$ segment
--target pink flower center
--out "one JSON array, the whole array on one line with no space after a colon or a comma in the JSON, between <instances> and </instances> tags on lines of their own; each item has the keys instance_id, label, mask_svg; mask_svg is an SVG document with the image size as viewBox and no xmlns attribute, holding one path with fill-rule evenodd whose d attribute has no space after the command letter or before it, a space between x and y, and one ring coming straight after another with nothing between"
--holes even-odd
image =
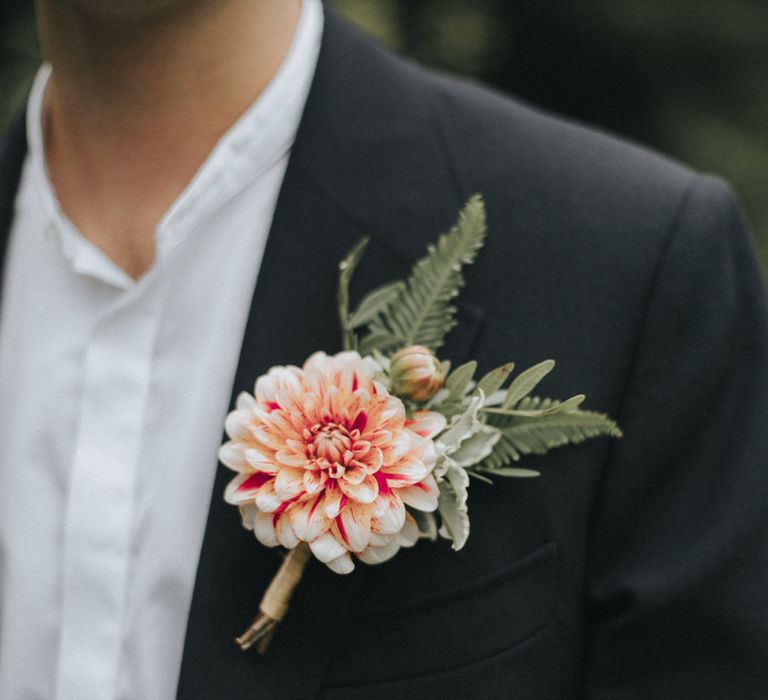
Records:
<instances>
[{"instance_id":1,"label":"pink flower center","mask_svg":"<svg viewBox=\"0 0 768 700\"><path fill-rule=\"evenodd\" d=\"M331 462L338 462L342 461L344 453L352 448L352 442L349 433L345 427L336 423L331 422L324 425L316 424L310 429L312 436L312 445L316 457L326 459Z\"/></svg>"},{"instance_id":2,"label":"pink flower center","mask_svg":"<svg viewBox=\"0 0 768 700\"><path fill-rule=\"evenodd\" d=\"M365 464L361 460L371 449L370 443L361 439L360 429L350 429L345 426L330 419L323 422L315 424L302 432L305 441L307 458L313 462L315 468L326 471L330 478L341 478L347 470L357 468L365 468Z\"/></svg>"}]
</instances>

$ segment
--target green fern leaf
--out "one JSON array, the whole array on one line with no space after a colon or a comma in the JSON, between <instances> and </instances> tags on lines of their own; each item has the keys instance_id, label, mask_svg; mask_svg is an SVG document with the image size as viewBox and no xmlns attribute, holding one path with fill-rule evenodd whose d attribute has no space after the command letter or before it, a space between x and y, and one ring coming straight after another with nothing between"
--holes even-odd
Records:
<instances>
[{"instance_id":1,"label":"green fern leaf","mask_svg":"<svg viewBox=\"0 0 768 700\"><path fill-rule=\"evenodd\" d=\"M540 407L531 409L517 408L513 409L489 407L484 408L484 412L489 414L513 417L538 417L562 413L572 412L577 409L585 401L586 397L583 393L572 397L562 402L548 399L541 403ZM520 402L521 406L527 399L527 398Z\"/></svg>"},{"instance_id":2,"label":"green fern leaf","mask_svg":"<svg viewBox=\"0 0 768 700\"><path fill-rule=\"evenodd\" d=\"M368 334L359 342L362 353L372 352L382 337L397 338L397 345L390 344L386 351L391 351L414 344L423 345L435 351L442 346L445 336L456 324L456 308L450 303L458 294L463 282L462 267L473 262L485 239L486 229L484 202L479 195L474 195L466 204L460 214L458 222L448 233L441 235L436 244L429 245L427 255L416 263L404 287L389 302L367 326Z\"/></svg>"},{"instance_id":3,"label":"green fern leaf","mask_svg":"<svg viewBox=\"0 0 768 700\"><path fill-rule=\"evenodd\" d=\"M603 414L587 411L573 410L569 412L552 413L529 417L490 415L488 422L501 430L501 436L492 453L478 465L477 470L505 476L503 469L527 454L544 454L550 450L568 444L578 444L588 439L602 436L621 437L622 433L615 422ZM546 408L556 403L549 400L532 400L530 404Z\"/></svg>"},{"instance_id":4,"label":"green fern leaf","mask_svg":"<svg viewBox=\"0 0 768 700\"><path fill-rule=\"evenodd\" d=\"M350 321L350 326L355 329L368 323L375 319L377 315L389 305L393 299L397 297L404 285L403 281L397 281L382 286L372 291L363 298L355 311L351 316Z\"/></svg>"}]
</instances>

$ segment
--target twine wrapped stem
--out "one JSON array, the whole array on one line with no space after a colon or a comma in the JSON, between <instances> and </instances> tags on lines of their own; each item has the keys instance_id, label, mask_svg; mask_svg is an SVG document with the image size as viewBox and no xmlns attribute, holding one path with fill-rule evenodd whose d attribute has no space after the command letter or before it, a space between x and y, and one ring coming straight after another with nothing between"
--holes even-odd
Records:
<instances>
[{"instance_id":1,"label":"twine wrapped stem","mask_svg":"<svg viewBox=\"0 0 768 700\"><path fill-rule=\"evenodd\" d=\"M248 650L256 643L258 653L263 654L267 649L277 626L287 614L294 591L302 576L305 568L311 556L311 552L307 543L302 543L288 552L280 568L272 580L260 603L258 615L249 628L235 640L242 650Z\"/></svg>"}]
</instances>

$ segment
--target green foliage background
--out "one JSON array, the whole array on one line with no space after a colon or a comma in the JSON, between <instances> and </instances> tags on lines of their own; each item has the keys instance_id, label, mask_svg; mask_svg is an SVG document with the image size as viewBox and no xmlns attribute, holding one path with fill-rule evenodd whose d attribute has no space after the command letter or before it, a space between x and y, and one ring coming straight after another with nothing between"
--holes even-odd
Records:
<instances>
[{"instance_id":1,"label":"green foliage background","mask_svg":"<svg viewBox=\"0 0 768 700\"><path fill-rule=\"evenodd\" d=\"M541 0L534 3L515 0L335 0L329 3L395 49L443 70L471 75L540 106L600 126L663 151L699 169L720 174L732 183L749 214L763 267L768 270L768 40L768 2L762 0ZM30 0L5 0L0 5L0 129L5 127L20 104L39 59Z\"/></svg>"}]
</instances>

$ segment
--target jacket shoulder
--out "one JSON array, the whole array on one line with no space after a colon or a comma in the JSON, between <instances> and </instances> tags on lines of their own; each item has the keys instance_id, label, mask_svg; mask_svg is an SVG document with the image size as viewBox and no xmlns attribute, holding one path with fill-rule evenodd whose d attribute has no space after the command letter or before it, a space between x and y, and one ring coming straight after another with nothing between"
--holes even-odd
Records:
<instances>
[{"instance_id":1,"label":"jacket shoulder","mask_svg":"<svg viewBox=\"0 0 768 700\"><path fill-rule=\"evenodd\" d=\"M696 173L670 159L627 140L529 106L520 100L466 79L446 76L395 54L329 14L332 74L343 82L348 99L344 106L333 106L334 116L348 124L345 160L362 160L359 154L370 153L381 165L376 175L378 194L390 190L399 198L404 185L436 200L438 188L453 187L453 213L462 200L478 191L485 197L491 226L511 229L510 224L524 220L531 235L556 235L602 248L607 256L627 246L644 249L653 259ZM426 197L412 198L429 208ZM538 232L533 223L547 223Z\"/></svg>"}]
</instances>

